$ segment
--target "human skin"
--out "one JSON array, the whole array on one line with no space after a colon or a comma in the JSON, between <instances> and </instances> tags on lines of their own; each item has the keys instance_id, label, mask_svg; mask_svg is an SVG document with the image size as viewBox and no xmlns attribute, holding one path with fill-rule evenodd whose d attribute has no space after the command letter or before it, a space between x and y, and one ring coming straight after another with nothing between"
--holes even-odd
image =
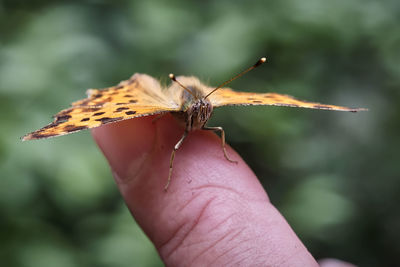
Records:
<instances>
[{"instance_id":1,"label":"human skin","mask_svg":"<svg viewBox=\"0 0 400 267\"><path fill-rule=\"evenodd\" d=\"M319 266L283 217L271 203L265 191L254 174L240 156L227 145L227 153L237 164L231 163L225 159L222 151L220 138L212 132L200 130L190 133L176 154L171 183L167 192L163 191L167 180L171 150L184 131L170 114L154 121L154 116L138 118L105 125L92 130L93 136L109 163L119 189L129 209L137 222L154 244L166 266Z\"/></svg>"}]
</instances>

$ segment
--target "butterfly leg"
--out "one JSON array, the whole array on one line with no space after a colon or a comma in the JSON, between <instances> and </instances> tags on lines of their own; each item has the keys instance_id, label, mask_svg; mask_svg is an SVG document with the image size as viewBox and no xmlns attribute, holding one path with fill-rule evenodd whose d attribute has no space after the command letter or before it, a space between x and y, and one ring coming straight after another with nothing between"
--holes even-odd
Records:
<instances>
[{"instance_id":1,"label":"butterfly leg","mask_svg":"<svg viewBox=\"0 0 400 267\"><path fill-rule=\"evenodd\" d=\"M170 160L169 173L167 183L164 188L165 192L169 186L171 180L173 165L174 160L176 151L179 149L187 135L188 135L188 131L186 129L183 135L179 141L178 141L174 147L174 148L171 154Z\"/></svg>"},{"instance_id":2,"label":"butterfly leg","mask_svg":"<svg viewBox=\"0 0 400 267\"><path fill-rule=\"evenodd\" d=\"M225 133L222 127L209 127L205 126L201 129L206 130L217 131L221 133L221 143L224 155L226 159L230 162L234 163L238 163L239 162L230 159L227 154L225 146L226 142L225 141Z\"/></svg>"}]
</instances>

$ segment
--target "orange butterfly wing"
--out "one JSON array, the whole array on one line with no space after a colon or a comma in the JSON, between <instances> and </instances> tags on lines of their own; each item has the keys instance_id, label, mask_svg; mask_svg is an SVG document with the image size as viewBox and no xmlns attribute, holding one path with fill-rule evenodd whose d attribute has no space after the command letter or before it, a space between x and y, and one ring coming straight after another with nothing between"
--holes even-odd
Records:
<instances>
[{"instance_id":1,"label":"orange butterfly wing","mask_svg":"<svg viewBox=\"0 0 400 267\"><path fill-rule=\"evenodd\" d=\"M88 90L88 98L73 103L72 107L61 111L54 116L54 121L48 125L23 137L23 140L37 139L49 137L63 135L85 129L94 128L109 123L137 117L179 110L180 106L164 95L158 81L148 75L142 74L135 74L129 80L123 81L116 86L101 90L93 89Z\"/></svg>"},{"instance_id":2,"label":"orange butterfly wing","mask_svg":"<svg viewBox=\"0 0 400 267\"><path fill-rule=\"evenodd\" d=\"M238 92L232 90L227 88L221 88L208 97L213 105L214 107L218 107L230 105L266 105L281 106L296 107L316 109L334 110L341 111L346 111L355 112L360 111L366 109L354 108L350 108L341 106L329 105L298 100L291 96L287 95L272 93L260 93Z\"/></svg>"}]
</instances>

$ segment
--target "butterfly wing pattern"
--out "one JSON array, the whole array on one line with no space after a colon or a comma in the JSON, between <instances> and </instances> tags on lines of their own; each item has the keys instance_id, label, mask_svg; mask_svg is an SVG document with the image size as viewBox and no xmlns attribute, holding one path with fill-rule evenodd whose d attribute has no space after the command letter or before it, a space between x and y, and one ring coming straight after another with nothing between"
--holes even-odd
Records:
<instances>
[{"instance_id":1,"label":"butterfly wing pattern","mask_svg":"<svg viewBox=\"0 0 400 267\"><path fill-rule=\"evenodd\" d=\"M293 97L292 96L274 93L261 93L239 92L234 91L228 88L221 88L208 97L214 107L218 107L230 105L269 105L278 106L295 107L317 109L357 112L365 109L350 108L346 107L316 103L306 101L298 100Z\"/></svg>"},{"instance_id":2,"label":"butterfly wing pattern","mask_svg":"<svg viewBox=\"0 0 400 267\"><path fill-rule=\"evenodd\" d=\"M54 116L54 121L48 125L38 130L28 134L21 139L26 140L38 139L62 135L86 129L97 127L109 123L144 116L179 110L180 105L164 94L158 81L150 76L143 74L134 74L130 79L121 82L116 86L101 90L91 89L87 90L88 98L72 103L72 107L61 111Z\"/></svg>"},{"instance_id":3,"label":"butterfly wing pattern","mask_svg":"<svg viewBox=\"0 0 400 267\"><path fill-rule=\"evenodd\" d=\"M46 126L38 130L24 136L21 140L31 140L63 135L82 130L97 127L109 123L139 117L169 112L186 111L181 109L187 107L180 97L183 89L174 84L166 90L162 89L159 82L149 75L136 73L130 79L120 82L118 85L101 90L95 89L91 89L87 90L88 98L74 102L70 108L62 110L54 116L54 121ZM260 93L240 92L234 91L228 88L220 88L207 97L214 108L231 105L267 105L343 111L355 112L365 110L361 108L351 108L333 105L329 105L298 100L291 96L274 93ZM180 76L179 78L186 86L201 89L205 93L210 92L213 88L205 86L196 77L190 77Z\"/></svg>"},{"instance_id":4,"label":"butterfly wing pattern","mask_svg":"<svg viewBox=\"0 0 400 267\"><path fill-rule=\"evenodd\" d=\"M217 131L221 133L221 143L225 158L231 162L226 152L225 145L225 133L221 127L207 127L206 124L212 113L213 108L231 105L270 105L355 112L365 110L310 102L298 100L290 96L276 93L259 93L237 92L227 88L220 88L223 86L265 62L266 58L261 58L256 64L219 86L214 88L205 86L195 77L175 76L170 73L170 78L175 82L168 89L164 90L156 79L145 74L134 74L130 79L121 82L117 85L102 90L92 89L87 90L88 98L74 102L70 108L61 111L54 116L54 121L48 125L24 136L22 140L31 140L63 135L82 130L96 127L110 123L138 117L171 112L177 119L184 120L185 130L183 135L174 148L171 154L168 181L165 187L167 189L171 179L175 152L180 146L187 135L190 131L198 129Z\"/></svg>"}]
</instances>

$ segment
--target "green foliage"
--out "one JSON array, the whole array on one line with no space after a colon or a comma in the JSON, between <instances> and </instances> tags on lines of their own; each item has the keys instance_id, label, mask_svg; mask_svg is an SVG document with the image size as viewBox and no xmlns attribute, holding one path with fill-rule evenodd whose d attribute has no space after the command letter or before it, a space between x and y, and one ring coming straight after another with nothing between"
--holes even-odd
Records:
<instances>
[{"instance_id":1,"label":"green foliage","mask_svg":"<svg viewBox=\"0 0 400 267\"><path fill-rule=\"evenodd\" d=\"M243 1L117 1L89 0L85 1L3 0L0 4L0 217L0 262L6 266L161 266L160 261L152 246L135 224L122 202L105 161L88 134L83 133L42 141L20 143L18 137L49 122L51 115L83 96L86 88L100 88L114 85L137 71L167 80L167 74L195 75L212 84L217 84L253 63L261 56L267 56L268 63L230 85L237 90L286 93L307 100L356 107L367 107L371 111L356 114L271 107L231 108L217 110L211 124L225 127L228 141L248 162L267 189L273 202L288 220L315 257L336 257L364 266L393 266L397 264L400 237L398 204L400 200L399 158L400 80L400 3L394 0L374 1L323 1L319 0Z\"/></svg>"}]
</instances>

